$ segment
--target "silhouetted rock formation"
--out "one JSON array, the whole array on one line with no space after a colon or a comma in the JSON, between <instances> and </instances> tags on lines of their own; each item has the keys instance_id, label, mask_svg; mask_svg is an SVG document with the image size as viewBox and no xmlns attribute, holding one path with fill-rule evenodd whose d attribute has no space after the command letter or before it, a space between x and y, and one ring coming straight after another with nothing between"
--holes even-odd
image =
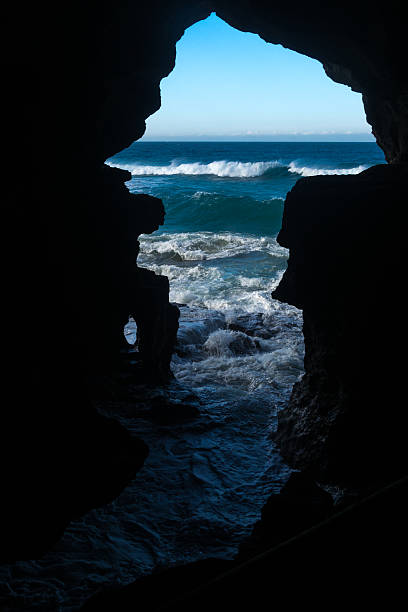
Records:
<instances>
[{"instance_id":1,"label":"silhouetted rock formation","mask_svg":"<svg viewBox=\"0 0 408 612\"><path fill-rule=\"evenodd\" d=\"M399 297L390 295L387 288L397 287L404 275L405 261L396 253L404 241L405 225L399 221L404 206L407 175L404 166L374 166L356 176L325 176L299 180L286 198L283 222L278 241L291 250L288 267L274 297L295 305L303 310L305 346L305 376L295 385L290 403L280 414L277 438L283 455L294 468L311 470L318 478L335 482L367 484L394 478L408 469L405 445L405 433L408 420L404 410L399 409L404 389L404 364L398 357L397 345L402 339L395 323L395 311Z\"/></svg>"},{"instance_id":2,"label":"silhouetted rock formation","mask_svg":"<svg viewBox=\"0 0 408 612\"><path fill-rule=\"evenodd\" d=\"M179 309L176 305L169 303L169 285L168 278L143 268L138 268L136 281L134 306L131 313L137 324L137 338L136 343L145 373L145 379L158 382L166 382L171 374L170 363L177 337L179 313ZM137 298L143 294L143 301Z\"/></svg>"},{"instance_id":3,"label":"silhouetted rock formation","mask_svg":"<svg viewBox=\"0 0 408 612\"><path fill-rule=\"evenodd\" d=\"M303 531L328 518L335 512L333 500L330 494L321 488L312 480L308 474L294 472L279 493L271 495L263 508L260 520L256 522L249 538L241 544L239 553L235 559L235 563L242 563L297 535Z\"/></svg>"},{"instance_id":4,"label":"silhouetted rock formation","mask_svg":"<svg viewBox=\"0 0 408 612\"><path fill-rule=\"evenodd\" d=\"M145 311L146 285L135 286L139 234L159 226L163 213L160 202L148 196L130 195L124 184L130 174L104 166L105 160L144 134L146 118L160 107L160 80L174 68L176 43L186 28L215 11L230 24L320 60L330 77L362 92L368 120L392 167L376 169L355 177L318 177L300 181L288 198L281 241L291 249L290 267L276 295L305 308L306 376L294 391L291 404L282 416L278 435L283 453L292 465L309 468L328 479L382 480L405 468L405 409L396 392L403 390L404 372L401 363L394 359L387 325L401 333L396 310L400 304L405 275L403 260L405 243L403 219L408 151L408 90L406 64L406 24L401 18L400 3L389 2L379 8L367 3L272 3L260 0L153 0L145 4L120 0L100 3L7 4L2 9L2 127L3 271L2 353L6 360L3 370L1 429L2 501L1 541L3 558L37 556L55 540L72 517L114 498L141 466L147 449L115 422L104 419L92 405L92 379L108 375L118 362L123 345L123 327L132 311ZM176 310L162 306L159 327L170 316L169 342L158 348L157 331L148 329L140 344L148 362L164 348L161 372L165 371L176 323ZM389 264L372 260L372 246L383 239L395 254ZM348 251L343 251L344 238L337 240L339 233L351 235ZM166 294L165 280L155 280L157 292ZM289 559L280 558L281 567L290 568ZM307 563L306 548L302 548L303 561ZM358 256L358 268L350 268Z\"/></svg>"}]
</instances>

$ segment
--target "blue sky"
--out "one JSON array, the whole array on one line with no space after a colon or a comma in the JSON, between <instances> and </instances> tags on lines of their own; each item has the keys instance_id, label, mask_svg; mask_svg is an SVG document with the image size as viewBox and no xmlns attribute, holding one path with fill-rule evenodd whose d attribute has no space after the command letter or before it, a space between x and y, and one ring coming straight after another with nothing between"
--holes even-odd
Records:
<instances>
[{"instance_id":1,"label":"blue sky","mask_svg":"<svg viewBox=\"0 0 408 612\"><path fill-rule=\"evenodd\" d=\"M213 13L208 19L197 23L187 30L177 45L176 66L172 73L161 82L162 108L147 120L147 129L143 140L185 140L227 139L260 140L373 140L370 127L366 122L361 96L345 86L333 82L326 75L321 64L317 61L277 45L266 43L257 35L238 31L226 24Z\"/></svg>"}]
</instances>

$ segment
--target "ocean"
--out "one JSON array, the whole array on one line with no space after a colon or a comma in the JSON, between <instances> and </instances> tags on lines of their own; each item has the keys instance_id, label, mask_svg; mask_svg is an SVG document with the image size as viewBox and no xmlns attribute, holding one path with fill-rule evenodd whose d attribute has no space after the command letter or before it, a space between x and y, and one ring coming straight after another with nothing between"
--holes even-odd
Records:
<instances>
[{"instance_id":1,"label":"ocean","mask_svg":"<svg viewBox=\"0 0 408 612\"><path fill-rule=\"evenodd\" d=\"M192 396L201 416L181 422L158 422L120 402L111 407L111 413L150 446L149 457L133 483L115 501L72 522L57 546L40 560L13 564L0 569L2 609L74 610L98 589L114 584L126 584L154 570L209 557L233 558L240 543L248 536L270 494L278 491L291 473L270 438L277 425L277 414L287 401L293 385L303 373L302 312L270 298L286 267L288 252L277 243L286 194L301 177L328 174L354 174L386 160L375 143L159 142L144 141L135 143L106 162L110 165L130 170L133 178L126 184L132 193L147 193L162 199L166 210L165 224L154 234L141 236L138 264L170 278L170 300L179 304L181 316L177 347L171 364L175 379L166 389L145 390L155 400L163 398L176 409ZM131 319L123 331L130 344L135 341L136 325Z\"/></svg>"},{"instance_id":2,"label":"ocean","mask_svg":"<svg viewBox=\"0 0 408 612\"><path fill-rule=\"evenodd\" d=\"M171 289L170 300L182 305L178 347L171 366L177 380L196 391L205 402L239 402L238 411L255 402L274 414L287 400L294 382L302 372L303 348L301 311L271 299L271 293L279 282L286 267L288 252L275 241L281 225L285 196L299 178L321 175L356 174L373 165L384 162L383 153L375 143L354 143L182 142L137 142L112 158L106 163L131 171L132 178L127 184L131 192L147 193L162 199L166 210L165 224L155 234L142 236L139 265L168 276ZM135 324L131 321L124 332L131 343L135 338Z\"/></svg>"}]
</instances>

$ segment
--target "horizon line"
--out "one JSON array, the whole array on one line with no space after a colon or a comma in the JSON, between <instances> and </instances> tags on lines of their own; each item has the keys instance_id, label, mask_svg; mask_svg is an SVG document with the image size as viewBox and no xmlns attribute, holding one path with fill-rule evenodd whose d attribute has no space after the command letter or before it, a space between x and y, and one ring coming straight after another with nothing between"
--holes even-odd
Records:
<instances>
[{"instance_id":1,"label":"horizon line","mask_svg":"<svg viewBox=\"0 0 408 612\"><path fill-rule=\"evenodd\" d=\"M197 139L193 138L141 138L133 143L142 141L147 142L236 142L234 143L241 142L246 143L250 142L273 143L291 143L296 142L311 143L315 142L338 143L344 142L347 143L355 143L359 142L368 143L376 143L375 137L364 139L354 139L356 140L348 139L321 139L317 138L309 140L303 139L288 139L290 140L282 139L275 140L263 139L244 139L236 138L232 139L215 137L213 138L201 138Z\"/></svg>"}]
</instances>

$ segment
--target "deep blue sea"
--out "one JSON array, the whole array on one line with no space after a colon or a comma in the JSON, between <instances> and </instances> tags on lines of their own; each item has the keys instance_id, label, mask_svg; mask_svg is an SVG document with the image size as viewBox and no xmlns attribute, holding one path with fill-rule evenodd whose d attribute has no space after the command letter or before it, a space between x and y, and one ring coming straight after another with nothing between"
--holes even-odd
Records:
<instances>
[{"instance_id":1,"label":"deep blue sea","mask_svg":"<svg viewBox=\"0 0 408 612\"><path fill-rule=\"evenodd\" d=\"M384 156L375 143L325 143L137 142L106 162L131 171L132 179L126 184L131 191L161 197L166 209L166 224L152 235L141 235L138 264L170 278L170 299L182 306L177 348L171 365L176 379L167 389L141 389L142 396L166 399L177 408L192 392L200 403L200 417L184 423L156 423L125 403L113 402L106 410L149 444L150 456L132 484L113 502L73 522L55 548L38 561L16 563L0 569L0 608L6 610L73 611L98 589L114 584L125 584L153 570L212 556L231 558L260 515L261 509L270 493L278 491L290 473L271 440L279 410L288 400L293 384L303 373L302 313L295 308L272 300L271 295L286 267L288 252L275 242L281 223L285 195L301 177L328 174L356 174L375 164L384 163ZM123 332L130 343L135 340L135 324L131 319Z\"/></svg>"}]
</instances>

